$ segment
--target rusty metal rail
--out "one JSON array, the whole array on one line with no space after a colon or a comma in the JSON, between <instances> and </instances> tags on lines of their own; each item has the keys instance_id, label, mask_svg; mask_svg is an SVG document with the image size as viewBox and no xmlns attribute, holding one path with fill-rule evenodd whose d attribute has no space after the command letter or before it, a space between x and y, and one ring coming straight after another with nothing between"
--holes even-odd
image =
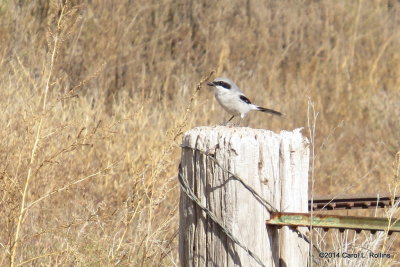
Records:
<instances>
[{"instance_id":1,"label":"rusty metal rail","mask_svg":"<svg viewBox=\"0 0 400 267\"><path fill-rule=\"evenodd\" d=\"M386 218L368 217L346 216L319 214L299 213L271 212L271 218L265 223L268 225L281 227L288 226L292 228L305 227L321 228L326 231L330 229L338 229L342 231L350 229L360 233L363 230L369 231L374 234L377 231L387 231L389 235L393 232L400 232L400 221L395 218L390 219ZM376 195L351 195L314 197L312 204L310 199L308 205L309 210L317 211L326 210L353 209L386 208L393 207L393 204L400 201L400 196L390 196L390 194L378 194Z\"/></svg>"},{"instance_id":2,"label":"rusty metal rail","mask_svg":"<svg viewBox=\"0 0 400 267\"><path fill-rule=\"evenodd\" d=\"M349 229L354 230L359 233L363 230L369 231L374 234L377 231L387 231L389 235L393 232L400 232L400 221L394 218L391 221L387 218L367 217L345 216L329 215L313 214L312 216L308 213L296 213L272 212L270 220L267 220L266 224L279 227L286 226L293 228L302 227L306 227L310 228L311 223L313 228L321 228L326 231L330 229L338 229L342 231Z\"/></svg>"},{"instance_id":3,"label":"rusty metal rail","mask_svg":"<svg viewBox=\"0 0 400 267\"><path fill-rule=\"evenodd\" d=\"M333 196L315 197L313 200L312 209L313 211L326 210L349 209L361 209L378 208L391 207L393 202L394 203L400 199L400 196L391 196L388 194L383 195L357 195L337 196ZM308 205L309 210L311 210L311 200L309 200Z\"/></svg>"}]
</instances>

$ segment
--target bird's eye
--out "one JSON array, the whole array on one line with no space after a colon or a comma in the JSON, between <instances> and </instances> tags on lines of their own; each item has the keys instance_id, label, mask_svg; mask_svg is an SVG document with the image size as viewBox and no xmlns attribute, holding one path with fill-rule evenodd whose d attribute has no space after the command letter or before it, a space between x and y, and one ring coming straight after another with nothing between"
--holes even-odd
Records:
<instances>
[{"instance_id":1,"label":"bird's eye","mask_svg":"<svg viewBox=\"0 0 400 267\"><path fill-rule=\"evenodd\" d=\"M222 81L219 81L215 83L217 84L217 85L225 88L226 89L231 89L231 85L227 83Z\"/></svg>"}]
</instances>

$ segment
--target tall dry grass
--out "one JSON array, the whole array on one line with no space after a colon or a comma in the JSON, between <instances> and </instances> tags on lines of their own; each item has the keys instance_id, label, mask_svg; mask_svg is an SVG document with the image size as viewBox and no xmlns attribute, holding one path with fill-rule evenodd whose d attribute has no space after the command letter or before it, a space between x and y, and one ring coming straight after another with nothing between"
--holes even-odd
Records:
<instances>
[{"instance_id":1,"label":"tall dry grass","mask_svg":"<svg viewBox=\"0 0 400 267\"><path fill-rule=\"evenodd\" d=\"M214 100L211 92L204 87L196 91L197 84L213 70L234 79L258 104L285 112L287 116L282 119L254 113L247 120L248 126L278 130L307 126L307 103L309 95L319 113L315 139L315 194L353 193L386 191L394 184L391 165L399 147L400 133L399 129L400 25L400 7L398 1L218 1L130 1L64 1L7 1L0 2L0 102L1 110L0 197L0 265L101 265L170 266L177 265L177 207L178 188L176 177L181 132L196 125L218 124L227 116Z\"/></svg>"}]
</instances>

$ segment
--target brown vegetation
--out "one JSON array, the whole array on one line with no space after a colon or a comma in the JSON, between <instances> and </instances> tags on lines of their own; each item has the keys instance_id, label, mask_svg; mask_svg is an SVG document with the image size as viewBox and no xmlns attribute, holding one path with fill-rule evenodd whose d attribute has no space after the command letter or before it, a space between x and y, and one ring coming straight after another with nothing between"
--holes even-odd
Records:
<instances>
[{"instance_id":1,"label":"brown vegetation","mask_svg":"<svg viewBox=\"0 0 400 267\"><path fill-rule=\"evenodd\" d=\"M11 1L0 2L0 104L1 108L0 185L0 265L97 265L166 266L177 264L177 223L178 187L176 176L180 152L179 145L182 131L198 125L214 125L229 117L216 103L211 92L204 86L197 92L196 85L213 70L236 81L252 100L257 98L257 104L285 112L287 117L281 118L256 113L250 114L247 122L250 127L271 129L275 131L307 126L307 105L309 96L319 114L316 122L315 195L343 193L370 193L393 190L394 179L392 164L399 149L400 101L400 5L398 1L294 1L172 1L99 1Z\"/></svg>"}]
</instances>

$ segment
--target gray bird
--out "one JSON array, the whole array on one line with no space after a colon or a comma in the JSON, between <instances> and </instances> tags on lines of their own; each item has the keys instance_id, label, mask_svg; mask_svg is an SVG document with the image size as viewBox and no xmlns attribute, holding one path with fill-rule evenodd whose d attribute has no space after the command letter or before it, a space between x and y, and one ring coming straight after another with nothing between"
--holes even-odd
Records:
<instances>
[{"instance_id":1,"label":"gray bird","mask_svg":"<svg viewBox=\"0 0 400 267\"><path fill-rule=\"evenodd\" d=\"M234 82L228 78L216 78L214 81L207 83L207 85L215 88L215 96L220 105L232 116L227 122L229 122L236 116L240 116L240 120L244 118L249 111L254 110L281 116L283 114L277 111L261 107L251 103L251 102L244 94Z\"/></svg>"}]
</instances>

